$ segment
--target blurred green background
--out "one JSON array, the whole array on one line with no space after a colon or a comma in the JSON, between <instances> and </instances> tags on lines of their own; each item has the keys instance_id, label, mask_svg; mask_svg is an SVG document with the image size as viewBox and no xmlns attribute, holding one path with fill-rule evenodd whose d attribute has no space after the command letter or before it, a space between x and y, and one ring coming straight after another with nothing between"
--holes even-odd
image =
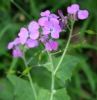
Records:
<instances>
[{"instance_id":1,"label":"blurred green background","mask_svg":"<svg viewBox=\"0 0 97 100\"><path fill-rule=\"evenodd\" d=\"M26 26L30 21L35 20L37 21L40 16L40 12L49 9L52 13L56 13L57 14L58 9L61 9L64 13L65 16L67 13L67 9L66 11L67 6L72 5L70 4L76 3L80 5L81 9L87 9L89 12L89 18L83 21L80 20L75 23L73 34L78 33L80 30L81 34L76 36L72 38L71 43L73 44L77 44L81 43L85 41L80 47L76 48L70 48L69 52L68 53L77 57L80 59L81 63L78 64L76 68L73 72L73 75L71 81L66 84L68 93L70 95L71 99L72 100L97 100L97 36L96 34L92 35L85 33L85 30L89 29L95 31L97 34L97 0L0 0L0 89L3 85L5 90L6 91L0 90L0 100L14 100L12 99L11 99L13 88L7 78L6 80L6 75L9 69L13 69L16 71L16 75L20 75L20 71L21 73L25 68L21 58L17 58L13 59L11 52L13 51L7 51L7 46L9 42L14 40L14 38L18 36L17 35L21 27ZM49 73L46 72L45 68L33 68L35 69L31 70L33 76L34 82L38 83L39 86L47 88L49 87L50 81ZM68 31L65 33L61 33L61 35L59 40L60 48L58 49L62 49L65 45L65 42L68 38ZM40 50L39 46L38 48L31 50L29 50L27 54L26 53L27 59L37 51L35 50ZM32 64L37 63L37 56L34 61L36 61L31 63ZM40 82L43 78L44 80L44 84ZM44 61L45 57L43 57L43 62L47 61L45 59Z\"/></svg>"}]
</instances>

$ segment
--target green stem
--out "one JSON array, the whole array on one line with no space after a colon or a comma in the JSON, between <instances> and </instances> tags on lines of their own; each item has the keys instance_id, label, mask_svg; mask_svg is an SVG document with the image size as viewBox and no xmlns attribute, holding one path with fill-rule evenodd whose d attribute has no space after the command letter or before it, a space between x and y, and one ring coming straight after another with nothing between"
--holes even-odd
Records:
<instances>
[{"instance_id":1,"label":"green stem","mask_svg":"<svg viewBox=\"0 0 97 100\"><path fill-rule=\"evenodd\" d=\"M50 100L53 100L53 96L54 84L54 68L52 58L50 52L49 51L47 52L48 54L51 65L52 76L51 85L51 95Z\"/></svg>"},{"instance_id":2,"label":"green stem","mask_svg":"<svg viewBox=\"0 0 97 100\"><path fill-rule=\"evenodd\" d=\"M28 77L33 91L35 99L37 98L36 92L34 86L30 73L29 71L28 73ZM25 57L25 56L24 54L23 59L24 63L26 68L28 68Z\"/></svg>"},{"instance_id":3,"label":"green stem","mask_svg":"<svg viewBox=\"0 0 97 100\"><path fill-rule=\"evenodd\" d=\"M74 22L71 22L71 26L70 33L66 46L63 53L61 58L54 72L54 76L55 75L58 69L59 68L62 61L65 55L70 42L72 35L73 28Z\"/></svg>"}]
</instances>

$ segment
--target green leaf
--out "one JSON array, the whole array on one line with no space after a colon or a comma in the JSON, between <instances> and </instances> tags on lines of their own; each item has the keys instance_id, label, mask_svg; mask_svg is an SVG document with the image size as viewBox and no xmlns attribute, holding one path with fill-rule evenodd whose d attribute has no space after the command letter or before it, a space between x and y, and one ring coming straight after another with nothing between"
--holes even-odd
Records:
<instances>
[{"instance_id":1,"label":"green leaf","mask_svg":"<svg viewBox=\"0 0 97 100\"><path fill-rule=\"evenodd\" d=\"M22 75L24 75L28 73L32 68L33 67L29 67L25 69L22 73Z\"/></svg>"},{"instance_id":2,"label":"green leaf","mask_svg":"<svg viewBox=\"0 0 97 100\"><path fill-rule=\"evenodd\" d=\"M70 47L74 48L77 48L81 46L83 44L77 44Z\"/></svg>"},{"instance_id":3,"label":"green leaf","mask_svg":"<svg viewBox=\"0 0 97 100\"><path fill-rule=\"evenodd\" d=\"M14 96L14 93L13 86L8 79L4 78L0 79L0 86L2 89L0 91L0 100L13 100Z\"/></svg>"},{"instance_id":4,"label":"green leaf","mask_svg":"<svg viewBox=\"0 0 97 100\"><path fill-rule=\"evenodd\" d=\"M31 86L29 82L24 80L20 78L15 76L15 75L8 74L7 77L13 85L14 87L14 100L35 100L34 97L33 92ZM6 100L8 100L7 98ZM9 90L10 90L10 89L9 88ZM8 90L7 89L7 91L8 91Z\"/></svg>"},{"instance_id":5,"label":"green leaf","mask_svg":"<svg viewBox=\"0 0 97 100\"><path fill-rule=\"evenodd\" d=\"M42 54L39 54L38 60L40 61L42 57Z\"/></svg>"},{"instance_id":6,"label":"green leaf","mask_svg":"<svg viewBox=\"0 0 97 100\"><path fill-rule=\"evenodd\" d=\"M39 92L39 95L36 100L50 100L50 91L45 89L41 89Z\"/></svg>"},{"instance_id":7,"label":"green leaf","mask_svg":"<svg viewBox=\"0 0 97 100\"><path fill-rule=\"evenodd\" d=\"M63 89L61 89L55 90L53 97L53 100L70 100L69 96L67 95L66 90L64 87ZM39 95L37 99L35 100L50 100L50 97L51 95L50 91L45 89L41 89L39 93Z\"/></svg>"},{"instance_id":8,"label":"green leaf","mask_svg":"<svg viewBox=\"0 0 97 100\"><path fill-rule=\"evenodd\" d=\"M13 74L17 71L13 70L10 70L9 69L8 74Z\"/></svg>"},{"instance_id":9,"label":"green leaf","mask_svg":"<svg viewBox=\"0 0 97 100\"><path fill-rule=\"evenodd\" d=\"M56 76L60 79L65 83L66 80L71 78L72 74L72 72L75 67L79 61L78 58L77 58L73 56L66 55L63 59L63 60L59 68L56 73ZM60 57L58 58L56 58L52 61L54 61L54 66L58 66L57 65L60 59Z\"/></svg>"},{"instance_id":10,"label":"green leaf","mask_svg":"<svg viewBox=\"0 0 97 100\"><path fill-rule=\"evenodd\" d=\"M96 34L94 31L90 30L86 30L85 32L92 35L92 34Z\"/></svg>"},{"instance_id":11,"label":"green leaf","mask_svg":"<svg viewBox=\"0 0 97 100\"><path fill-rule=\"evenodd\" d=\"M53 100L70 100L70 98L67 94L67 92L65 88L61 89L60 89L55 92L54 97L55 99Z\"/></svg>"}]
</instances>

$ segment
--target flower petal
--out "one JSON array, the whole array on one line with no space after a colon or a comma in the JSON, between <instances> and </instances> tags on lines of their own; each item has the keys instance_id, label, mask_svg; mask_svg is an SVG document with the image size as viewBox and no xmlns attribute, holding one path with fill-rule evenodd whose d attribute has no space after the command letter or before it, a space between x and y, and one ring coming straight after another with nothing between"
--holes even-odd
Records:
<instances>
[{"instance_id":1,"label":"flower petal","mask_svg":"<svg viewBox=\"0 0 97 100\"><path fill-rule=\"evenodd\" d=\"M17 52L18 57L22 57L23 55L23 54L19 49Z\"/></svg>"},{"instance_id":2,"label":"flower petal","mask_svg":"<svg viewBox=\"0 0 97 100\"><path fill-rule=\"evenodd\" d=\"M45 46L45 50L48 51L52 51L52 50L51 46L49 42L46 42Z\"/></svg>"},{"instance_id":3,"label":"flower petal","mask_svg":"<svg viewBox=\"0 0 97 100\"><path fill-rule=\"evenodd\" d=\"M50 12L49 10L44 11L46 12L41 12L40 15L43 16L47 16L51 13Z\"/></svg>"},{"instance_id":4,"label":"flower petal","mask_svg":"<svg viewBox=\"0 0 97 100\"><path fill-rule=\"evenodd\" d=\"M50 18L51 23L52 21L57 24L59 24L59 20L55 18Z\"/></svg>"},{"instance_id":5,"label":"flower petal","mask_svg":"<svg viewBox=\"0 0 97 100\"><path fill-rule=\"evenodd\" d=\"M20 39L19 38L15 38L14 43L16 45L20 43Z\"/></svg>"},{"instance_id":6,"label":"flower petal","mask_svg":"<svg viewBox=\"0 0 97 100\"><path fill-rule=\"evenodd\" d=\"M59 32L56 31L51 33L51 37L57 39L59 38Z\"/></svg>"},{"instance_id":7,"label":"flower petal","mask_svg":"<svg viewBox=\"0 0 97 100\"><path fill-rule=\"evenodd\" d=\"M52 40L49 41L51 46L53 50L57 50L58 48L58 43L56 41Z\"/></svg>"},{"instance_id":8,"label":"flower petal","mask_svg":"<svg viewBox=\"0 0 97 100\"><path fill-rule=\"evenodd\" d=\"M48 19L47 17L43 17L39 19L38 22L40 26L44 26L44 23L49 20Z\"/></svg>"},{"instance_id":9,"label":"flower petal","mask_svg":"<svg viewBox=\"0 0 97 100\"><path fill-rule=\"evenodd\" d=\"M20 37L26 37L27 39L28 35L28 30L26 28L22 27L20 30L19 34L17 35Z\"/></svg>"},{"instance_id":10,"label":"flower petal","mask_svg":"<svg viewBox=\"0 0 97 100\"><path fill-rule=\"evenodd\" d=\"M12 54L14 58L18 57L18 54L16 50L14 50L13 49Z\"/></svg>"},{"instance_id":11,"label":"flower petal","mask_svg":"<svg viewBox=\"0 0 97 100\"><path fill-rule=\"evenodd\" d=\"M79 5L78 4L74 4L68 7L67 8L67 12L70 14L75 14L79 9Z\"/></svg>"},{"instance_id":12,"label":"flower petal","mask_svg":"<svg viewBox=\"0 0 97 100\"><path fill-rule=\"evenodd\" d=\"M14 42L10 42L8 45L8 47L7 47L9 50L13 48L14 44Z\"/></svg>"},{"instance_id":13,"label":"flower petal","mask_svg":"<svg viewBox=\"0 0 97 100\"><path fill-rule=\"evenodd\" d=\"M30 33L32 31L35 29L39 29L39 24L37 22L33 21L29 23L31 24L28 25L28 29Z\"/></svg>"},{"instance_id":14,"label":"flower petal","mask_svg":"<svg viewBox=\"0 0 97 100\"><path fill-rule=\"evenodd\" d=\"M89 12L86 10L80 10L78 13L78 18L82 20L88 18Z\"/></svg>"},{"instance_id":15,"label":"flower petal","mask_svg":"<svg viewBox=\"0 0 97 100\"><path fill-rule=\"evenodd\" d=\"M20 38L20 43L23 44L25 44L27 39L26 37L20 37L19 40Z\"/></svg>"},{"instance_id":16,"label":"flower petal","mask_svg":"<svg viewBox=\"0 0 97 100\"><path fill-rule=\"evenodd\" d=\"M28 39L26 43L26 44L28 48L32 48L36 46L38 46L38 41L36 40Z\"/></svg>"},{"instance_id":17,"label":"flower petal","mask_svg":"<svg viewBox=\"0 0 97 100\"><path fill-rule=\"evenodd\" d=\"M30 37L30 38L35 40L36 39L39 37L39 31L37 30L33 30L32 32L31 30Z\"/></svg>"}]
</instances>

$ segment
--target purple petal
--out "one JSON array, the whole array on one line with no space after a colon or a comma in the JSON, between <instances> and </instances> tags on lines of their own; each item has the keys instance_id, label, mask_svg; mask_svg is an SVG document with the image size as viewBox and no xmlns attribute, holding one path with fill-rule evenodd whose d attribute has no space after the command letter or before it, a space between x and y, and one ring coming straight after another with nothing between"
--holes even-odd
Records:
<instances>
[{"instance_id":1,"label":"purple petal","mask_svg":"<svg viewBox=\"0 0 97 100\"><path fill-rule=\"evenodd\" d=\"M20 43L20 39L18 38L17 37L14 41L15 46L16 45Z\"/></svg>"},{"instance_id":2,"label":"purple petal","mask_svg":"<svg viewBox=\"0 0 97 100\"><path fill-rule=\"evenodd\" d=\"M61 19L59 22L60 25L62 29L66 27L67 23L65 20L66 19Z\"/></svg>"},{"instance_id":3,"label":"purple petal","mask_svg":"<svg viewBox=\"0 0 97 100\"><path fill-rule=\"evenodd\" d=\"M46 42L45 46L45 50L48 51L52 51L52 50L51 46L49 42Z\"/></svg>"},{"instance_id":4,"label":"purple petal","mask_svg":"<svg viewBox=\"0 0 97 100\"><path fill-rule=\"evenodd\" d=\"M14 44L14 42L10 42L8 45L8 47L7 47L9 50L13 48Z\"/></svg>"},{"instance_id":5,"label":"purple petal","mask_svg":"<svg viewBox=\"0 0 97 100\"><path fill-rule=\"evenodd\" d=\"M53 27L51 22L50 21L46 21L43 28L42 27L42 32L44 35L48 35L50 32L50 28Z\"/></svg>"},{"instance_id":6,"label":"purple petal","mask_svg":"<svg viewBox=\"0 0 97 100\"><path fill-rule=\"evenodd\" d=\"M32 32L31 30L30 37L32 39L37 39L39 36L39 31L37 30L33 30Z\"/></svg>"},{"instance_id":7,"label":"purple petal","mask_svg":"<svg viewBox=\"0 0 97 100\"><path fill-rule=\"evenodd\" d=\"M52 38L58 39L59 37L59 32L52 32L51 35Z\"/></svg>"},{"instance_id":8,"label":"purple petal","mask_svg":"<svg viewBox=\"0 0 97 100\"><path fill-rule=\"evenodd\" d=\"M51 46L53 50L57 50L58 48L58 43L56 41L52 40L49 41Z\"/></svg>"},{"instance_id":9,"label":"purple petal","mask_svg":"<svg viewBox=\"0 0 97 100\"><path fill-rule=\"evenodd\" d=\"M78 10L79 12L79 5L78 4L74 4L68 7L67 8L67 12L70 14L75 14Z\"/></svg>"},{"instance_id":10,"label":"purple petal","mask_svg":"<svg viewBox=\"0 0 97 100\"><path fill-rule=\"evenodd\" d=\"M61 32L62 30L59 24L53 23L52 22L54 30L58 32Z\"/></svg>"},{"instance_id":11,"label":"purple petal","mask_svg":"<svg viewBox=\"0 0 97 100\"><path fill-rule=\"evenodd\" d=\"M23 27L24 28L21 28L19 33L18 36L21 37L28 37L28 30L27 29Z\"/></svg>"},{"instance_id":12,"label":"purple petal","mask_svg":"<svg viewBox=\"0 0 97 100\"><path fill-rule=\"evenodd\" d=\"M89 12L86 10L80 10L78 13L78 18L82 20L88 18Z\"/></svg>"},{"instance_id":13,"label":"purple petal","mask_svg":"<svg viewBox=\"0 0 97 100\"><path fill-rule=\"evenodd\" d=\"M23 55L23 53L19 50L17 51L18 57L22 57Z\"/></svg>"},{"instance_id":14,"label":"purple petal","mask_svg":"<svg viewBox=\"0 0 97 100\"><path fill-rule=\"evenodd\" d=\"M58 19L60 17L55 14L50 14L50 17Z\"/></svg>"},{"instance_id":15,"label":"purple petal","mask_svg":"<svg viewBox=\"0 0 97 100\"><path fill-rule=\"evenodd\" d=\"M57 24L59 24L59 20L55 18L51 18L50 20L52 23L52 21Z\"/></svg>"},{"instance_id":16,"label":"purple petal","mask_svg":"<svg viewBox=\"0 0 97 100\"><path fill-rule=\"evenodd\" d=\"M18 57L22 57L23 55L23 54L19 48L20 47L16 46L15 47L12 53L12 54L14 58Z\"/></svg>"},{"instance_id":17,"label":"purple petal","mask_svg":"<svg viewBox=\"0 0 97 100\"><path fill-rule=\"evenodd\" d=\"M38 22L40 26L44 26L44 23L49 20L48 19L47 17L43 17L39 19Z\"/></svg>"},{"instance_id":18,"label":"purple petal","mask_svg":"<svg viewBox=\"0 0 97 100\"><path fill-rule=\"evenodd\" d=\"M20 38L20 43L23 44L25 44L27 39L27 37L20 37L19 40Z\"/></svg>"},{"instance_id":19,"label":"purple petal","mask_svg":"<svg viewBox=\"0 0 97 100\"><path fill-rule=\"evenodd\" d=\"M78 4L72 4L71 7L77 10L81 9L80 8Z\"/></svg>"},{"instance_id":20,"label":"purple petal","mask_svg":"<svg viewBox=\"0 0 97 100\"><path fill-rule=\"evenodd\" d=\"M38 41L36 40L28 39L26 43L26 44L28 48L32 48L36 46L38 46Z\"/></svg>"},{"instance_id":21,"label":"purple petal","mask_svg":"<svg viewBox=\"0 0 97 100\"><path fill-rule=\"evenodd\" d=\"M58 14L62 17L64 16L62 11L60 10L58 10Z\"/></svg>"},{"instance_id":22,"label":"purple petal","mask_svg":"<svg viewBox=\"0 0 97 100\"><path fill-rule=\"evenodd\" d=\"M50 12L49 10L44 11L46 12L41 12L40 15L43 16L47 16L51 13Z\"/></svg>"},{"instance_id":23,"label":"purple petal","mask_svg":"<svg viewBox=\"0 0 97 100\"><path fill-rule=\"evenodd\" d=\"M43 35L45 36L41 36L39 40L44 44L45 43L46 43L47 38L48 40L48 35Z\"/></svg>"},{"instance_id":24,"label":"purple petal","mask_svg":"<svg viewBox=\"0 0 97 100\"><path fill-rule=\"evenodd\" d=\"M12 54L14 58L18 57L18 54L16 50L13 50Z\"/></svg>"},{"instance_id":25,"label":"purple petal","mask_svg":"<svg viewBox=\"0 0 97 100\"><path fill-rule=\"evenodd\" d=\"M28 29L30 33L32 31L35 29L39 29L39 24L37 22L33 21L29 23L31 24L28 25Z\"/></svg>"}]
</instances>

